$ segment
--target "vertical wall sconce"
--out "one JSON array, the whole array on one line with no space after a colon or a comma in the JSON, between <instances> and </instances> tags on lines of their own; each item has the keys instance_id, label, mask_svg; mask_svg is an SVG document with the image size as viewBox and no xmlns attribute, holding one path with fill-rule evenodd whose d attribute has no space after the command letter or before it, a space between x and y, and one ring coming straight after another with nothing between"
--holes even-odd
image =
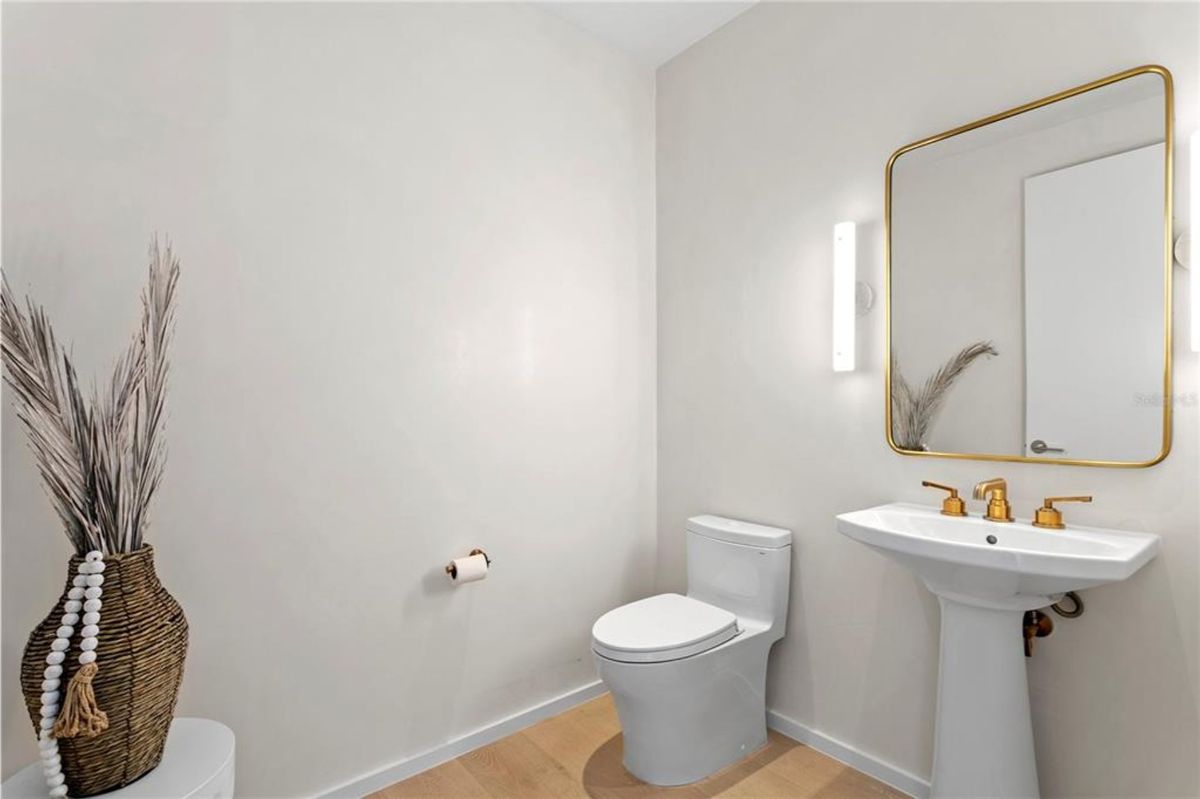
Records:
<instances>
[{"instance_id":1,"label":"vertical wall sconce","mask_svg":"<svg viewBox=\"0 0 1200 799\"><path fill-rule=\"evenodd\" d=\"M1189 251L1186 255L1190 272L1191 348L1193 352L1200 352L1200 269L1195 266L1195 257L1191 251L1194 247L1194 241L1200 233L1200 129L1192 133L1190 144L1190 222L1187 234Z\"/></svg>"},{"instance_id":2,"label":"vertical wall sconce","mask_svg":"<svg viewBox=\"0 0 1200 799\"><path fill-rule=\"evenodd\" d=\"M833 287L832 296L833 310L832 363L834 372L854 371L855 367L856 283L856 224L848 221L836 224L833 229Z\"/></svg>"}]
</instances>

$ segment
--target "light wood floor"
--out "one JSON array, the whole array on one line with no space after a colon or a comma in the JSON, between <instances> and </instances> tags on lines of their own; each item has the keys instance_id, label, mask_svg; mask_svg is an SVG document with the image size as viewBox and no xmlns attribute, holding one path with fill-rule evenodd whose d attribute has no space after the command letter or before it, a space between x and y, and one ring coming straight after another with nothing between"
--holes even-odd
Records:
<instances>
[{"instance_id":1,"label":"light wood floor","mask_svg":"<svg viewBox=\"0 0 1200 799\"><path fill-rule=\"evenodd\" d=\"M700 783L669 789L646 785L628 774L622 766L622 742L617 714L608 694L371 795L368 799L446 799L473 798L568 799L590 797L601 799L639 799L643 797L668 797L672 799L702 799L713 796L728 799L905 799L905 795L820 753L772 731L766 747Z\"/></svg>"}]
</instances>

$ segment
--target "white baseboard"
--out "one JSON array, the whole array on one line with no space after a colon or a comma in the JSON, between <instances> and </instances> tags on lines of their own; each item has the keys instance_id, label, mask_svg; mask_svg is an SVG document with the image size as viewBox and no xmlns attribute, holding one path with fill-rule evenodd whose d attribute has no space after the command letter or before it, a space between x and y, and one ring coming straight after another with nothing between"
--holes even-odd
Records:
<instances>
[{"instance_id":1,"label":"white baseboard","mask_svg":"<svg viewBox=\"0 0 1200 799\"><path fill-rule=\"evenodd\" d=\"M546 718L556 715L603 694L605 690L602 683L597 680L572 691L520 712L431 749L350 781L318 795L319 799L357 799L503 738Z\"/></svg>"},{"instance_id":2,"label":"white baseboard","mask_svg":"<svg viewBox=\"0 0 1200 799\"><path fill-rule=\"evenodd\" d=\"M890 763L879 759L843 742L808 727L775 711L768 711L768 726L786 736L806 745L917 799L928 799L931 790L928 782Z\"/></svg>"},{"instance_id":3,"label":"white baseboard","mask_svg":"<svg viewBox=\"0 0 1200 799\"><path fill-rule=\"evenodd\" d=\"M514 733L544 719L558 714L603 694L606 690L600 681L595 681L579 688L459 737L439 746L352 780L318 795L318 799L356 799L408 778ZM775 711L768 711L767 722L770 728L875 778L917 799L928 799L930 791L928 782L892 764L865 753L850 745L808 727Z\"/></svg>"}]
</instances>

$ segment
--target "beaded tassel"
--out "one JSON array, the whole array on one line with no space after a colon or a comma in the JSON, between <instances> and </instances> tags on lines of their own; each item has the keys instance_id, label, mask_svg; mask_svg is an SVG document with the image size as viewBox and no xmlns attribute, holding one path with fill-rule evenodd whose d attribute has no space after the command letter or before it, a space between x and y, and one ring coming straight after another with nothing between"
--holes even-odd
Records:
<instances>
[{"instance_id":1,"label":"beaded tassel","mask_svg":"<svg viewBox=\"0 0 1200 799\"><path fill-rule=\"evenodd\" d=\"M95 663L98 643L103 575L105 567L101 551L90 551L79 566L66 600L60 626L47 659L42 686L39 748L49 796L58 799L67 795L67 788L62 770L57 738L82 734L89 737L98 734L107 728L107 715L97 706L91 683L98 669ZM83 621L81 651L78 660L81 667L72 678L60 712L59 701L63 662L77 623Z\"/></svg>"}]
</instances>

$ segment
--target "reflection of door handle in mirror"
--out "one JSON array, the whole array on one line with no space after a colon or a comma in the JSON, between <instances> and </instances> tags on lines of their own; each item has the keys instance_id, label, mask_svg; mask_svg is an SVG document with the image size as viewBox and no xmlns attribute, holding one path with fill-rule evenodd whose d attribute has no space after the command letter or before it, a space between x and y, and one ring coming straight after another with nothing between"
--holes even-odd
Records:
<instances>
[{"instance_id":1,"label":"reflection of door handle in mirror","mask_svg":"<svg viewBox=\"0 0 1200 799\"><path fill-rule=\"evenodd\" d=\"M1044 440L1036 439L1030 443L1030 450L1036 454L1042 454L1048 452L1056 452L1060 453L1066 451L1062 448L1050 447Z\"/></svg>"}]
</instances>

